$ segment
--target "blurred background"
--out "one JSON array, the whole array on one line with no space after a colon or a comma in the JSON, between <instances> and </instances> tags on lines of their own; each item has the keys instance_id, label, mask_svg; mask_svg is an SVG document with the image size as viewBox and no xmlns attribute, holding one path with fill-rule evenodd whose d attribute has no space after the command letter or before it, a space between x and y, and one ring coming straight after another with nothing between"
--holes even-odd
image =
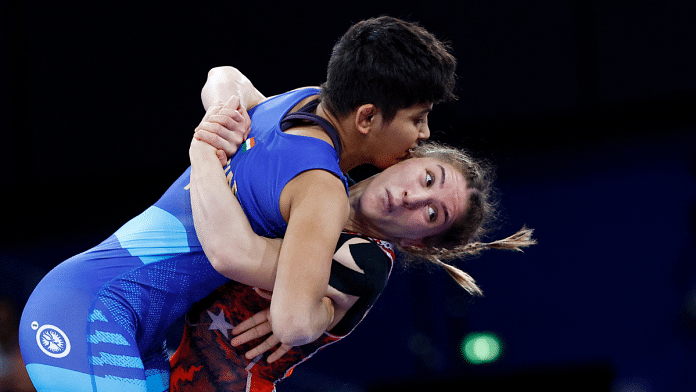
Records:
<instances>
[{"instance_id":1,"label":"blurred background","mask_svg":"<svg viewBox=\"0 0 696 392\"><path fill-rule=\"evenodd\" d=\"M385 14L419 22L439 38L450 41L458 61L458 101L437 106L430 118L433 139L468 148L496 164L503 212L496 238L511 234L525 224L534 229L539 244L522 253L491 252L459 264L479 281L486 297L473 299L457 287L442 271L397 266L387 288L367 318L349 338L307 361L279 386L278 391L352 391L440 390L495 391L526 387L539 391L571 390L624 392L693 391L696 384L696 75L696 5L685 1L416 1L331 2L142 2L136 6L121 2L76 2L2 1L0 5L0 177L4 204L0 245L0 391L30 391L16 353L16 323L26 298L43 275L60 261L95 245L154 202L188 165L188 146L193 130L204 114L199 95L210 67L235 65L267 96L297 87L322 83L332 45L356 21Z\"/></svg>"}]
</instances>

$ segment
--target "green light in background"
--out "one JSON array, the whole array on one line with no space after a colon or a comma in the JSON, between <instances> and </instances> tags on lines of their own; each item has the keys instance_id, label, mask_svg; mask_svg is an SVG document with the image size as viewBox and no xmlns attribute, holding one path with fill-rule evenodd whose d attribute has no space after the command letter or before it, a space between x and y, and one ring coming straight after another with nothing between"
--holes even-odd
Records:
<instances>
[{"instance_id":1,"label":"green light in background","mask_svg":"<svg viewBox=\"0 0 696 392\"><path fill-rule=\"evenodd\" d=\"M498 359L501 353L502 346L497 335L489 332L480 332L478 333L472 333L466 336L462 341L460 349L462 355L467 362L477 365L478 364L490 363Z\"/></svg>"}]
</instances>

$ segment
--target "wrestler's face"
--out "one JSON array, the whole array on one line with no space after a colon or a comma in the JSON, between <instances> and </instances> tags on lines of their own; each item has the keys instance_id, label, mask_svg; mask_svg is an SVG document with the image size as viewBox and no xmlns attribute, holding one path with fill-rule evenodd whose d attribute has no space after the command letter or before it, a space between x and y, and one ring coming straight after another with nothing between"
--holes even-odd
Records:
<instances>
[{"instance_id":1,"label":"wrestler's face","mask_svg":"<svg viewBox=\"0 0 696 392\"><path fill-rule=\"evenodd\" d=\"M419 245L423 238L444 232L465 212L468 193L464 176L452 166L433 158L411 158L390 167L371 178L360 197L360 213L365 222L383 236L381 238L399 242L403 245Z\"/></svg>"},{"instance_id":2,"label":"wrestler's face","mask_svg":"<svg viewBox=\"0 0 696 392\"><path fill-rule=\"evenodd\" d=\"M408 157L409 153L409 149L415 148L420 141L427 140L431 134L428 125L428 115L434 105L429 104L417 104L410 107L399 110L394 118L388 122L380 122L375 130L375 146L377 146L377 151L374 161L374 165L380 169L384 169L401 161Z\"/></svg>"}]
</instances>

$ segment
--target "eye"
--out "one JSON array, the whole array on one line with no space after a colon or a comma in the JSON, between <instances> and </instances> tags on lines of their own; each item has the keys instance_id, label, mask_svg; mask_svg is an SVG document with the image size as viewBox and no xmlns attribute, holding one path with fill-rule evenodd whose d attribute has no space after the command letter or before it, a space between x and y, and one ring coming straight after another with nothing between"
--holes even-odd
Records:
<instances>
[{"instance_id":1,"label":"eye","mask_svg":"<svg viewBox=\"0 0 696 392\"><path fill-rule=\"evenodd\" d=\"M437 219L437 215L438 217L437 211L434 207L430 206L428 206L429 221L431 222L435 222Z\"/></svg>"},{"instance_id":2,"label":"eye","mask_svg":"<svg viewBox=\"0 0 696 392\"><path fill-rule=\"evenodd\" d=\"M419 113L411 117L412 121L417 125L422 124L427 122L427 115L423 115L422 113Z\"/></svg>"},{"instance_id":3,"label":"eye","mask_svg":"<svg viewBox=\"0 0 696 392\"><path fill-rule=\"evenodd\" d=\"M430 187L433 184L434 180L432 175L430 172L426 171L426 187Z\"/></svg>"}]
</instances>

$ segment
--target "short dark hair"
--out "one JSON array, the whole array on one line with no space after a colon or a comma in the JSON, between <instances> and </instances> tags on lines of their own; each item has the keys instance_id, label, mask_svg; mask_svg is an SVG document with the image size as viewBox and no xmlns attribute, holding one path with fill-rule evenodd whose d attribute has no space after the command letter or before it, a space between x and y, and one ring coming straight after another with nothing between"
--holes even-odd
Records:
<instances>
[{"instance_id":1,"label":"short dark hair","mask_svg":"<svg viewBox=\"0 0 696 392\"><path fill-rule=\"evenodd\" d=\"M429 32L417 24L386 16L361 21L355 24L345 33L334 47L328 66L326 82L322 84L322 99L333 114L342 118L361 105L371 103L379 109L387 122L391 121L399 110L420 103L435 103L456 99L454 92L456 60L450 52L449 45L437 39Z\"/></svg>"}]
</instances>

